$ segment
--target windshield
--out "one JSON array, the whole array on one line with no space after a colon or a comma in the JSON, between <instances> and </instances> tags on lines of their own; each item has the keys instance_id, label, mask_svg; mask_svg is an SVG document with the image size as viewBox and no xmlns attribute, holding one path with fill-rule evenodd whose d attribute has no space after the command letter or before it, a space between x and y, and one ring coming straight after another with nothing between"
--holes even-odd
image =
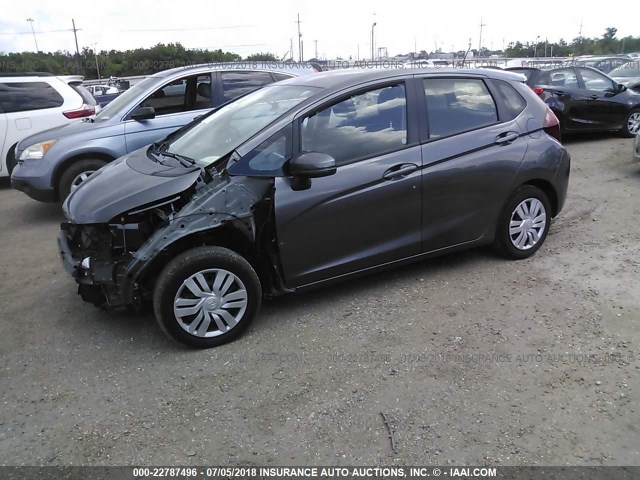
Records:
<instances>
[{"instance_id":1,"label":"windshield","mask_svg":"<svg viewBox=\"0 0 640 480\"><path fill-rule=\"evenodd\" d=\"M134 85L105 106L95 117L95 122L99 122L109 120L109 119L119 115L122 111L130 105L130 101L149 85L156 83L158 79L155 77L149 77Z\"/></svg>"},{"instance_id":2,"label":"windshield","mask_svg":"<svg viewBox=\"0 0 640 480\"><path fill-rule=\"evenodd\" d=\"M200 165L207 166L236 149L240 145L287 112L321 90L317 87L288 85L275 85L264 87L224 106L212 114L204 118L198 123L167 145L167 151L195 160Z\"/></svg>"},{"instance_id":3,"label":"windshield","mask_svg":"<svg viewBox=\"0 0 640 480\"><path fill-rule=\"evenodd\" d=\"M609 74L610 77L640 77L640 68L636 67L637 68L632 68L625 66L621 66L611 71Z\"/></svg>"}]
</instances>

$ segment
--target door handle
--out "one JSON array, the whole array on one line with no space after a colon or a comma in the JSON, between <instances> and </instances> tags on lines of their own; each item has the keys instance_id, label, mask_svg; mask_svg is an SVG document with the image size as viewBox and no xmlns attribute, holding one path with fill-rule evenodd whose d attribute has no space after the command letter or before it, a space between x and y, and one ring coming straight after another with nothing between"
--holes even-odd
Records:
<instances>
[{"instance_id":1,"label":"door handle","mask_svg":"<svg viewBox=\"0 0 640 480\"><path fill-rule=\"evenodd\" d=\"M590 94L589 99L593 100L597 100L599 97L596 95L591 95Z\"/></svg>"},{"instance_id":2,"label":"door handle","mask_svg":"<svg viewBox=\"0 0 640 480\"><path fill-rule=\"evenodd\" d=\"M390 168L383 173L383 179L388 180L392 180L404 177L416 171L419 167L414 164L400 164Z\"/></svg>"},{"instance_id":3,"label":"door handle","mask_svg":"<svg viewBox=\"0 0 640 480\"><path fill-rule=\"evenodd\" d=\"M507 132L497 136L495 140L495 143L499 145L506 145L511 143L518 139L520 135L516 132Z\"/></svg>"},{"instance_id":4,"label":"door handle","mask_svg":"<svg viewBox=\"0 0 640 480\"><path fill-rule=\"evenodd\" d=\"M560 90L552 90L553 92L554 93L559 96L565 96L565 92Z\"/></svg>"}]
</instances>

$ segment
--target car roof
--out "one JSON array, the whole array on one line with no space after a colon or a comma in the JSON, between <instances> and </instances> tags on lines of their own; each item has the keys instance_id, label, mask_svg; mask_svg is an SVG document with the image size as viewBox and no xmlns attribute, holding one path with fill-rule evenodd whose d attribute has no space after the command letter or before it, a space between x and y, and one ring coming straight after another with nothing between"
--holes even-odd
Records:
<instances>
[{"instance_id":1,"label":"car roof","mask_svg":"<svg viewBox=\"0 0 640 480\"><path fill-rule=\"evenodd\" d=\"M48 72L8 72L4 73L4 72L0 74L0 78L5 77L51 77L56 75Z\"/></svg>"},{"instance_id":2,"label":"car roof","mask_svg":"<svg viewBox=\"0 0 640 480\"><path fill-rule=\"evenodd\" d=\"M290 65L284 62L276 62L261 61L255 62L248 61L246 62L214 62L205 64L189 65L166 70L152 74L150 77L157 78L164 78L172 76L176 74L183 74L187 72L200 73L205 73L215 71L241 71L245 70L256 71L263 71L289 74L297 76L314 72L314 66L310 64L301 66L298 64Z\"/></svg>"},{"instance_id":3,"label":"car roof","mask_svg":"<svg viewBox=\"0 0 640 480\"><path fill-rule=\"evenodd\" d=\"M437 77L445 75L449 76L453 75L474 78L491 78L523 82L523 76L517 73L493 69L465 69L443 68L396 68L382 69L348 68L328 71L282 81L281 84L308 86L337 90L354 85L380 80L392 79L412 75L421 75Z\"/></svg>"}]
</instances>

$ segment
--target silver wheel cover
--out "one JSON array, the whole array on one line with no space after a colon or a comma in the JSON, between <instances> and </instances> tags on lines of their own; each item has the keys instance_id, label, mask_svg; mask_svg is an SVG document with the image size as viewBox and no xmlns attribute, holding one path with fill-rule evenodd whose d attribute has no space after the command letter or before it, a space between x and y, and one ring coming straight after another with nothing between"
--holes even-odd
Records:
<instances>
[{"instance_id":1,"label":"silver wheel cover","mask_svg":"<svg viewBox=\"0 0 640 480\"><path fill-rule=\"evenodd\" d=\"M637 134L640 130L640 112L634 112L634 113L630 115L627 124L627 128L630 134Z\"/></svg>"},{"instance_id":2,"label":"silver wheel cover","mask_svg":"<svg viewBox=\"0 0 640 480\"><path fill-rule=\"evenodd\" d=\"M86 179L94 173L95 173L95 170L89 170L81 173L75 177L71 183L70 190L70 192L72 192L78 188Z\"/></svg>"},{"instance_id":3,"label":"silver wheel cover","mask_svg":"<svg viewBox=\"0 0 640 480\"><path fill-rule=\"evenodd\" d=\"M512 245L519 250L525 251L530 249L536 245L543 234L547 220L546 212L543 204L537 198L527 198L521 202L511 214L509 225L509 235Z\"/></svg>"},{"instance_id":4,"label":"silver wheel cover","mask_svg":"<svg viewBox=\"0 0 640 480\"><path fill-rule=\"evenodd\" d=\"M191 335L204 338L215 337L227 333L243 319L248 303L248 295L246 287L239 277L225 269L208 269L197 272L185 280L178 289L174 299L173 310L176 319L181 328Z\"/></svg>"}]
</instances>

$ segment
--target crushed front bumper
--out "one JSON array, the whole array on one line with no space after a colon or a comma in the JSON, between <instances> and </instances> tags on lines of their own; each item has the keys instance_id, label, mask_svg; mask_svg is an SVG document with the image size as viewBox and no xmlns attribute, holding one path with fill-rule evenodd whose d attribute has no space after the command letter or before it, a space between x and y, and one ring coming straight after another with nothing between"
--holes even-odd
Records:
<instances>
[{"instance_id":1,"label":"crushed front bumper","mask_svg":"<svg viewBox=\"0 0 640 480\"><path fill-rule=\"evenodd\" d=\"M68 273L72 275L78 284L78 293L84 301L88 302L100 307L105 307L110 305L109 298L103 286L95 282L92 273L90 263L90 256L83 259L77 259L73 256L65 230L61 231L57 239L59 254L64 268Z\"/></svg>"},{"instance_id":2,"label":"crushed front bumper","mask_svg":"<svg viewBox=\"0 0 640 480\"><path fill-rule=\"evenodd\" d=\"M58 236L58 250L64 269L78 281L81 278L88 278L88 268L84 268L81 260L76 260L73 256L71 249L69 246L68 239L65 231L61 230Z\"/></svg>"}]
</instances>

